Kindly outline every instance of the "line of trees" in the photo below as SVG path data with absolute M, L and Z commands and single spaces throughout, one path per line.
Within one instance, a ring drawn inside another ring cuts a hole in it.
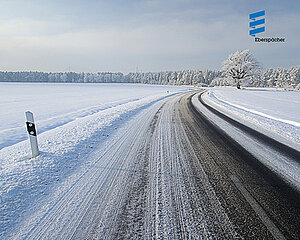
M 33 72 L 0 72 L 0 82 L 39 82 L 74 83 L 136 83 L 151 84 L 174 85 L 184 85 L 207 86 L 211 85 L 218 86 L 228 86 L 233 85 L 232 80 L 225 75 L 223 70 L 185 70 L 183 71 L 148 72 L 146 73 L 130 73 L 125 75 L 121 73 L 102 72 L 96 73 L 77 73 L 73 72 L 57 73 Z M 250 77 L 241 83 L 246 86 L 261 87 L 274 87 L 300 89 L 300 66 L 285 69 L 283 68 L 262 70 L 259 76 L 255 75 L 249 76 Z
M 278 68 L 276 69 L 270 68 L 263 71 L 260 76 L 250 76 L 249 79 L 244 80 L 242 83 L 243 86 L 256 87 L 271 87 L 276 88 L 295 89 L 300 90 L 300 66 L 295 66 L 297 67 L 292 67 L 287 69 L 283 68 Z M 229 78 L 221 77 L 214 79 L 211 83 L 211 85 L 220 86 L 231 86 L 236 84 L 238 82 L 234 82 Z
M 0 72 L 0 81 L 3 82 L 42 82 L 65 83 L 107 83 L 120 82 L 124 82 L 124 75 L 121 73 L 102 72 L 96 73 L 77 73 L 73 72 L 57 73 L 34 72 L 28 71 L 30 72 Z
M 136 73 L 130 73 L 125 76 L 125 79 L 129 82 L 138 83 L 151 84 L 174 85 L 208 85 L 216 78 L 221 77 L 222 72 L 214 70 L 186 70 L 182 71 L 172 71 L 158 72 Z
M 260 87 L 270 87 L 287 88 L 291 88 L 300 90 L 300 67 L 298 66 L 296 67 L 292 67 L 288 69 L 281 68 L 275 69 L 270 68 L 264 71 L 260 78 L 252 78 L 250 81 L 249 85 Z
M 174 71 L 158 72 L 136 73 L 130 73 L 126 75 L 119 73 L 104 72 L 94 73 L 76 73 L 72 72 L 58 73 L 32 72 L 0 72 L 0 82 L 45 82 L 78 83 L 138 83 L 149 84 L 172 85 L 187 85 L 210 84 L 214 78 L 221 76 L 221 72 L 213 70 L 186 70 L 184 71 Z
M 236 85 L 239 90 L 241 84 L 246 86 L 265 87 L 272 87 L 289 88 L 300 89 L 300 68 L 299 66 L 286 69 L 281 68 L 275 69 L 269 69 L 263 70 L 260 63 L 254 58 L 249 49 L 245 49 L 247 50 L 237 51 L 229 55 L 228 59 L 223 62 L 222 70 L 223 74 L 221 78 L 214 79 L 213 81 L 215 85 Z

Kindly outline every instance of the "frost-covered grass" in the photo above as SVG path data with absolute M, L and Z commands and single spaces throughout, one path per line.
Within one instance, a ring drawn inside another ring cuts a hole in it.
M 208 95 L 205 95 L 205 99 L 212 105 L 226 114 L 238 120 L 243 123 L 295 148 L 300 148 L 300 91 L 289 91 L 269 89 L 259 89 L 251 88 L 239 90 L 235 88 L 219 88 L 210 89 Z
M 42 196 L 47 195 L 56 184 L 62 181 L 76 169 L 85 164 L 86 156 L 98 145 L 107 141 L 112 134 L 134 115 L 154 102 L 167 97 L 171 95 L 188 89 L 180 87 L 135 85 L 125 84 L 47 84 L 1 83 L 0 107 L 0 139 L 2 148 L 0 152 L 0 239 L 10 232 L 13 227 L 24 218 L 25 211 Z M 30 149 L 26 134 L 24 114 L 25 110 L 31 110 L 35 115 L 38 135 L 38 139 L 41 155 L 34 159 L 30 159 Z

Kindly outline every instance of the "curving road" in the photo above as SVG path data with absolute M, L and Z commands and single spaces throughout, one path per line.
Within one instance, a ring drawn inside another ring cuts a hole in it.
M 108 146 L 96 150 L 90 157 L 94 159 L 90 166 L 70 180 L 69 187 L 62 191 L 38 214 L 32 215 L 12 238 L 17 239 L 300 239 L 300 214 L 299 193 L 283 181 L 237 144 L 220 129 L 212 124 L 191 105 L 191 96 L 196 93 L 186 93 L 169 97 L 144 110 L 118 132 L 118 138 L 112 139 Z

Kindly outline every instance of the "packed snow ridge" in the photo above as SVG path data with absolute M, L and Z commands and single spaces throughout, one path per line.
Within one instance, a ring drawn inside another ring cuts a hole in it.
M 238 90 L 238 89 L 229 87 L 225 88 L 213 88 L 203 95 L 203 99 L 210 105 L 226 115 L 227 115 L 236 120 L 285 144 L 298 150 L 300 150 L 300 99 L 300 91 L 288 91 L 272 89 L 262 89 L 250 88 Z

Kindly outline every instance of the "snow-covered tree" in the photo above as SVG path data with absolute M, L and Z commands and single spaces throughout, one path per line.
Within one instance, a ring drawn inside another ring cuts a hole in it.
M 242 51 L 237 51 L 234 53 L 229 55 L 229 58 L 223 62 L 223 65 L 222 70 L 226 77 L 233 81 L 234 85 L 235 83 L 238 89 L 240 86 L 241 81 L 258 76 L 258 74 L 259 76 L 261 71 L 260 65 L 256 59 L 254 58 L 250 52 L 251 51 L 247 49 Z
M 228 86 L 232 85 L 232 78 L 222 76 L 222 72 L 215 70 L 184 70 L 182 71 L 148 72 L 141 73 L 141 72 L 128 73 L 128 74 L 105 72 L 91 73 L 60 72 L 56 73 L 30 72 L 7 72 L 0 71 L 0 82 L 64 82 L 69 83 L 73 82 L 78 83 L 92 83 L 117 82 L 155 84 L 159 84 L 180 85 L 185 84 L 197 86 L 219 85 L 224 86 Z M 300 66 L 295 66 L 290 68 L 265 69 L 261 77 L 254 75 L 248 77 L 247 84 L 248 86 L 257 87 L 274 87 L 290 89 L 300 89 Z

